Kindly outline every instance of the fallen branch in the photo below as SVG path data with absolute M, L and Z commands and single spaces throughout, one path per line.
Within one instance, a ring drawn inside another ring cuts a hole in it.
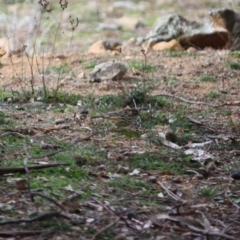
M 27 136 L 26 136 L 20 133 L 16 132 L 5 132 L 7 133 L 4 133 L 3 132 L 2 137 L 8 135 L 15 135 L 21 138 L 29 137 Z
M 55 151 L 49 152 L 49 153 L 38 156 L 33 157 L 35 156 L 33 156 L 28 158 L 28 160 L 39 159 L 52 156 L 62 152 L 64 152 L 68 150 L 78 143 L 79 142 L 89 140 L 93 134 L 90 134 L 89 136 L 82 138 L 78 138 L 73 141 L 72 142 L 68 147 Z
M 196 233 L 199 233 L 206 236 L 215 236 L 223 238 L 221 239 L 232 240 L 237 240 L 237 238 L 233 237 L 223 233 L 217 231 L 213 232 L 215 231 L 208 231 L 204 229 L 203 230 L 195 227 L 191 225 L 185 225 L 189 228 L 188 229 Z
M 34 199 L 32 195 L 31 195 L 30 180 L 30 172 L 27 165 L 28 163 L 28 158 L 25 158 L 24 161 L 23 161 L 26 174 L 26 178 L 27 180 L 26 185 L 27 191 L 32 202 L 34 202 Z M 26 153 L 29 158 L 30 156 L 27 149 L 26 145 L 24 145 L 24 148 Z
M 208 219 L 205 217 L 203 213 L 196 211 L 202 215 L 202 220 L 198 219 L 187 218 L 180 216 L 172 216 L 168 214 L 161 214 L 157 215 L 157 220 L 169 220 L 172 222 L 177 223 L 182 227 L 186 227 L 190 230 L 195 233 L 198 233 L 208 238 L 210 236 L 215 236 L 219 237 L 223 239 L 230 240 L 237 240 L 237 238 L 231 236 L 219 231 L 220 230 L 213 230 L 214 228 L 210 223 Z M 161 227 L 163 226 L 156 221 L 153 221 L 153 224 L 159 227 Z
M 222 104 L 218 105 L 210 104 L 212 103 L 200 102 L 192 101 L 185 98 L 181 97 L 166 93 L 160 93 L 162 94 L 153 95 L 153 97 L 166 97 L 175 98 L 187 103 L 201 105 L 206 105 L 212 107 L 217 108 L 225 106 L 240 106 L 240 101 L 236 101 L 226 102 Z
M 44 233 L 45 234 L 46 234 L 46 230 L 40 230 L 32 231 L 28 230 L 30 231 L 8 231 L 0 232 L 0 237 L 6 238 L 7 237 L 17 237 L 21 236 L 22 237 L 26 236 L 39 235 Z M 50 231 L 49 233 L 51 233 Z
M 175 98 L 182 101 L 190 104 L 205 105 L 213 107 L 218 107 L 223 105 L 215 105 L 204 102 L 192 101 L 179 96 L 177 96 L 170 94 L 156 94 L 158 95 L 153 95 L 154 97 L 158 96 L 162 97 L 166 97 Z
M 13 224 L 28 223 L 37 222 L 35 221 L 40 221 L 54 217 L 61 217 L 63 218 L 71 221 L 71 218 L 65 215 L 60 213 L 61 212 L 49 212 L 47 213 L 41 214 L 38 216 L 33 218 L 27 219 L 13 220 L 2 222 L 0 222 L 0 226 L 4 225 Z
M 65 163 L 52 163 L 52 164 L 36 165 L 31 165 L 27 167 L 29 171 L 30 170 L 34 170 L 47 168 L 61 166 L 67 166 L 71 164 Z M 0 175 L 12 173 L 26 173 L 26 167 L 18 167 L 14 168 L 0 168 Z
M 79 142 L 87 140 L 89 140 L 92 135 L 91 133 L 89 136 L 82 138 L 78 138 L 73 141 L 68 147 L 55 151 L 50 152 L 39 156 L 31 156 L 25 159 L 26 163 L 27 162 L 30 160 L 37 159 L 41 159 L 43 158 L 52 156 L 57 154 L 63 152 L 67 151 Z M 0 175 L 11 173 L 24 173 L 26 172 L 26 168 L 24 167 L 21 167 L 17 168 L 0 168 Z M 51 167 L 62 166 L 67 166 L 70 164 L 66 163 L 54 163 L 56 164 L 38 165 L 28 166 L 28 170 L 41 169 Z
M 171 94 L 167 94 L 167 93 L 165 94 L 161 94 L 153 95 L 154 97 L 158 96 L 163 97 L 168 97 L 177 99 L 190 104 L 205 105 L 212 107 L 217 108 L 225 106 L 240 106 L 240 101 L 236 101 L 226 102 L 222 104 L 218 105 L 214 105 L 209 103 L 203 102 L 194 101 L 186 99 L 182 97 L 173 95 Z

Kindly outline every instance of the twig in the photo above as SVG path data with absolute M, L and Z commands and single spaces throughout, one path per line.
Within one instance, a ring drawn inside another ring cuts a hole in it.
M 6 132 L 2 134 L 2 137 L 8 135 L 14 135 L 18 136 L 22 138 L 29 137 L 27 136 L 26 136 L 20 133 L 16 132 Z
M 238 213 L 238 212 L 240 208 L 237 204 L 230 200 L 230 201 L 237 209 L 236 213 Z
M 168 195 L 176 201 L 181 201 L 182 203 L 186 202 L 183 200 L 168 189 L 167 190 L 167 186 L 166 188 L 160 181 L 156 182 L 165 190 Z
M 195 227 L 191 225 L 187 224 L 186 226 L 191 230 L 194 232 L 199 233 L 203 235 L 210 236 L 217 236 L 227 240 L 237 240 L 237 238 L 233 237 L 223 233 L 203 230 Z
M 33 218 L 27 219 L 13 220 L 2 222 L 0 222 L 0 226 L 5 225 L 12 224 L 29 223 L 36 222 L 34 221 L 39 221 L 51 218 L 52 217 L 61 217 L 63 218 L 71 221 L 71 218 L 65 215 L 60 213 L 61 212 L 50 212 L 42 214 L 41 214 L 38 216 Z
M 39 159 L 52 156 L 62 152 L 64 152 L 68 150 L 78 143 L 79 142 L 87 140 L 89 140 L 93 134 L 90 134 L 89 136 L 82 138 L 78 138 L 73 141 L 72 142 L 68 147 L 61 149 L 56 151 L 50 152 L 46 154 L 38 156 L 34 156 L 27 159 L 29 160 L 36 159 Z
M 53 199 L 49 197 L 44 194 L 35 192 L 32 192 L 30 193 L 32 198 L 34 196 L 39 196 L 46 199 L 54 204 L 62 210 L 65 211 L 65 208 Z
M 94 236 L 89 240 L 95 240 L 98 236 L 99 235 L 111 227 L 117 223 L 120 219 L 118 216 L 115 220 L 116 221 L 113 221 L 104 227 L 94 234 Z
M 34 202 L 34 199 L 32 195 L 31 195 L 30 180 L 30 173 L 27 165 L 28 163 L 28 158 L 25 158 L 27 159 L 23 159 L 25 160 L 23 161 L 26 174 L 27 184 L 27 191 L 32 202 Z M 29 158 L 29 154 L 27 150 L 26 146 L 24 146 L 25 151 Z
M 25 161 L 28 161 L 34 159 L 39 159 L 52 156 L 62 152 L 64 152 L 68 150 L 78 143 L 79 142 L 87 140 L 89 140 L 93 134 L 92 133 L 88 136 L 83 138 L 78 138 L 73 141 L 72 142 L 68 147 L 55 151 L 50 152 L 39 156 L 32 156 L 25 159 Z M 21 173 L 25 173 L 26 171 L 24 167 L 22 168 L 0 168 L 0 175 L 3 174 L 20 172 Z M 40 169 L 49 167 L 53 167 L 63 165 L 70 165 L 66 163 L 55 163 L 57 164 L 40 165 L 28 166 L 29 171 L 30 170 L 35 169 Z
M 182 97 L 177 96 L 170 94 L 156 94 L 158 95 L 154 95 L 154 97 L 158 96 L 167 97 L 175 98 L 180 100 L 184 102 L 192 104 L 205 105 L 213 107 L 219 107 L 224 105 L 215 105 L 204 102 L 193 101 L 186 99 Z
M 240 106 L 240 101 L 236 101 L 226 102 L 222 104 L 218 105 L 214 105 L 209 103 L 203 102 L 194 101 L 186 99 L 182 97 L 173 95 L 171 94 L 167 94 L 167 93 L 165 94 L 161 94 L 153 95 L 154 97 L 159 96 L 164 97 L 168 97 L 175 98 L 184 102 L 191 104 L 206 105 L 212 107 L 217 108 L 225 106 Z

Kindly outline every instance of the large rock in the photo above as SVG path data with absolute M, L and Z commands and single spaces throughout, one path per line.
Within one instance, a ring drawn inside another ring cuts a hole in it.
M 90 81 L 95 82 L 100 82 L 104 80 L 113 80 L 113 81 L 117 80 L 121 80 L 127 71 L 127 67 L 123 64 L 118 62 L 105 62 L 95 66 L 95 67 L 93 71 L 89 76 L 90 77 Z
M 229 32 L 230 36 L 229 42 L 227 44 L 227 48 L 231 48 L 233 50 L 240 50 L 240 14 L 230 9 L 218 9 L 214 10 L 211 10 L 209 13 L 210 17 L 211 16 L 214 26 L 220 27 L 224 28 Z
M 221 28 L 215 28 L 210 25 L 205 25 L 200 29 L 187 34 L 183 35 L 178 39 L 180 44 L 185 48 L 193 47 L 201 49 L 203 49 L 207 47 L 211 47 L 215 49 L 221 49 L 225 46 L 228 41 L 229 37 L 229 34 L 225 29 Z
M 153 28 L 143 41 L 148 41 L 148 47 L 153 47 L 156 43 L 164 41 L 169 41 L 173 39 L 177 39 L 184 48 L 193 47 L 202 49 L 206 47 L 211 47 L 216 49 L 223 48 L 229 38 L 229 34 L 227 30 L 219 27 L 217 28 L 209 24 L 194 22 L 196 21 L 190 21 L 181 16 L 177 14 L 171 14 L 158 19 Z

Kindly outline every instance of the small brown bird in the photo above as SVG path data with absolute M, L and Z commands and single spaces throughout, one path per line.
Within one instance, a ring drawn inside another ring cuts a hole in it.
M 139 111 L 138 110 L 134 108 L 126 107 L 126 108 L 119 111 L 110 112 L 103 114 L 99 116 L 93 117 L 91 118 L 103 118 L 108 120 L 118 127 L 123 127 L 132 126 L 136 121 L 137 116 L 139 115 Z

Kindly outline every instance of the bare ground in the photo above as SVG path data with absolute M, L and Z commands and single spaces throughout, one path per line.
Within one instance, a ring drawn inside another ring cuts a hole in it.
M 2 59 L 1 77 L 2 95 L 1 110 L 5 115 L 1 128 L 1 168 L 24 166 L 24 159 L 29 159 L 25 166 L 63 162 L 71 165 L 44 170 L 32 171 L 28 174 L 1 174 L 0 209 L 0 237 L 12 239 L 240 239 L 239 224 L 239 182 L 231 180 L 231 174 L 238 169 L 239 131 L 239 71 L 236 66 L 239 62 L 239 55 L 225 50 L 214 50 L 208 49 L 194 53 L 149 52 L 146 56 L 146 64 L 154 69 L 147 72 L 141 67 L 135 67 L 134 61 L 145 62 L 140 47 L 125 47 L 119 56 L 104 55 L 98 56 L 86 54 L 86 47 L 73 40 L 73 48 L 80 48 L 77 54 L 70 52 L 65 59 L 59 59 L 57 50 L 53 57 L 35 57 L 31 66 L 25 54 Z M 131 129 L 117 131 L 106 121 L 97 123 L 89 117 L 102 111 L 119 109 L 134 104 L 125 100 L 120 107 L 112 95 L 124 98 L 144 88 L 144 84 L 150 87 L 146 94 L 146 99 L 136 103 L 138 108 L 144 108 L 140 115 L 141 125 L 133 133 Z M 120 81 L 112 82 L 90 83 L 87 78 L 79 80 L 78 75 L 83 72 L 88 76 L 91 71 L 91 66 L 109 60 L 119 61 L 128 64 L 128 75 Z M 60 92 L 68 92 L 68 99 L 60 98 L 60 102 L 53 98 L 44 101 L 37 89 L 42 87 L 42 81 L 36 62 L 40 66 L 52 69 L 45 79 L 48 88 L 56 88 L 59 74 L 56 70 L 58 66 L 68 66 L 67 70 L 59 80 Z M 169 124 L 177 138 L 175 142 L 181 149 L 177 150 L 164 146 L 156 134 Z M 185 155 L 184 151 L 192 147 L 191 143 L 203 143 L 213 141 L 201 148 L 205 154 L 210 154 L 209 159 L 193 160 L 192 156 Z M 25 92 L 31 88 L 32 75 L 34 79 L 35 98 Z M 84 107 L 88 109 L 89 113 L 86 119 L 78 120 Z M 23 189 L 16 184 L 24 178 L 30 185 L 26 190 L 25 181 Z M 76 93 L 80 107 L 69 100 Z M 173 8 L 170 2 L 169 11 L 183 9 L 178 5 Z M 194 2 L 189 2 L 187 9 L 192 12 Z M 145 139 L 140 136 L 150 133 L 150 138 Z M 49 157 L 49 152 L 63 150 Z M 161 95 L 160 101 L 157 97 L 150 100 L 154 95 Z M 64 120 L 61 124 L 55 124 L 58 119 Z M 75 141 L 73 148 L 67 147 Z M 109 100 L 104 99 L 107 95 L 111 96 Z M 94 38 L 102 38 L 93 33 Z M 44 196 L 34 194 L 37 191 Z M 89 136 L 85 141 L 80 139 Z M 196 9 L 196 16 L 200 14 Z

